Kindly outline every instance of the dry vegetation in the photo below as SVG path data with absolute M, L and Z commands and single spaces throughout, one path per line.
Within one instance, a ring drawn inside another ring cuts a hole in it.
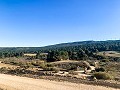
M 99 52 L 98 55 L 103 55 L 113 57 L 120 57 L 120 53 L 116 51 L 102 51 L 104 52 Z
M 24 56 L 36 56 L 38 54 L 33 54 L 28 53 L 24 54 Z
M 16 75 L 21 76 L 23 76 L 35 78 L 50 79 L 48 80 L 67 81 L 77 83 L 82 83 L 87 84 L 109 86 L 116 88 L 116 87 L 118 88 L 119 87 L 120 89 L 119 85 L 114 85 L 116 84 L 120 84 L 119 81 L 120 77 L 120 73 L 119 69 L 120 63 L 111 62 L 104 60 L 98 61 L 97 60 L 98 64 L 96 68 L 96 69 L 91 72 L 89 72 L 85 73 L 84 70 L 85 67 L 89 68 L 89 66 L 95 67 L 94 66 L 94 61 L 71 61 L 67 60 L 67 61 L 50 62 L 49 63 L 45 61 L 37 60 L 26 60 L 23 58 L 4 58 L 6 59 L 1 59 L 0 67 L 0 73 Z M 103 80 L 110 79 L 115 79 L 110 81 L 111 82 L 112 82 L 112 85 L 108 83 L 109 81 L 105 82 L 104 84 L 101 82 L 99 82 L 99 79 L 105 79 Z M 78 65 L 80 67 L 77 69 Z M 96 83 L 96 80 L 97 80 L 98 83 Z M 93 77 L 96 77 L 96 79 L 95 78 Z M 114 77 L 116 78 L 113 78 Z

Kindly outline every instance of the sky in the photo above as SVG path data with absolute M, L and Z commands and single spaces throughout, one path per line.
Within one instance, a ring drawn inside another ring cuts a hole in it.
M 119 40 L 120 38 L 120 0 L 0 0 L 0 47 L 38 47 L 56 44 L 61 43 L 72 42 L 76 41 L 95 40 L 99 41 L 102 40 Z

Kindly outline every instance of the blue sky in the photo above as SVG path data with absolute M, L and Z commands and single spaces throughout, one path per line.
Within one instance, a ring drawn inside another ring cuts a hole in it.
M 68 42 L 76 41 L 91 40 L 108 40 L 112 39 L 117 40 L 115 39 L 120 39 L 120 0 L 0 0 L 0 47 L 21 47 L 21 46 L 25 47 L 29 46 L 30 47 L 44 46 L 54 44 Z

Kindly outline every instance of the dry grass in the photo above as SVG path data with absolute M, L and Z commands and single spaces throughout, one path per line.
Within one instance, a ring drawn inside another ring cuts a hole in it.
M 61 61 L 51 62 L 51 64 L 57 64 L 66 63 L 70 63 L 79 62 L 81 61 L 69 60 L 63 60 Z
M 7 64 L 1 63 L 0 61 L 0 68 L 4 67 L 9 68 L 14 68 L 18 67 L 18 66 Z
M 24 56 L 36 56 L 38 54 L 33 54 L 28 53 L 24 54 Z
M 103 52 L 99 52 L 98 55 L 103 55 L 113 57 L 120 57 L 120 53 L 119 53 L 115 51 L 105 51 Z

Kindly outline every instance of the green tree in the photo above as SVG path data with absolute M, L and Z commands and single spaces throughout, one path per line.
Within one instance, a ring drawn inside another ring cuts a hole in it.
M 64 51 L 52 51 L 48 53 L 47 61 L 51 61 L 49 62 L 53 61 L 56 61 L 65 60 L 69 59 L 68 52 Z

